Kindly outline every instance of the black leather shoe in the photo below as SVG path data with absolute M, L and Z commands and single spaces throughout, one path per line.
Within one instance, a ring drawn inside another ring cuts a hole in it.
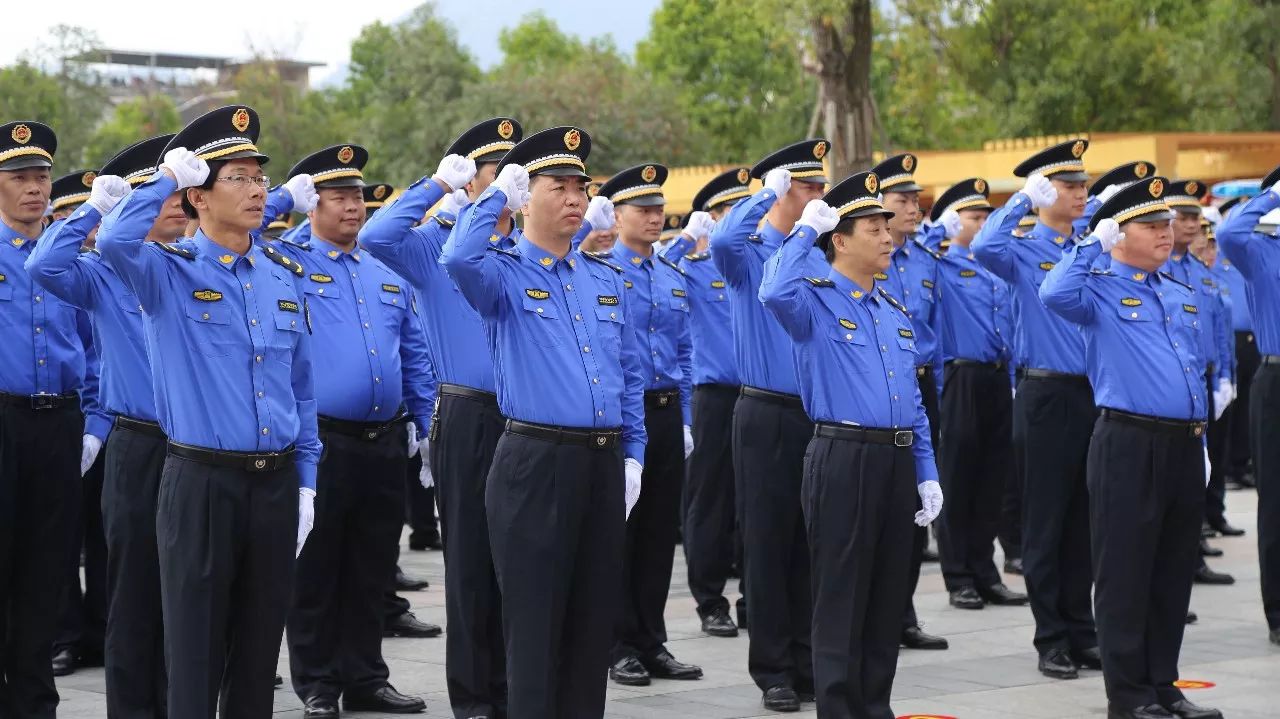
M 1186 617 L 1185 623 L 1189 625 L 1198 622 L 1198 615 L 1193 611 L 1188 610 Z
M 274 678 L 274 687 L 281 687 L 283 684 L 283 679 L 280 674 L 276 674 Z
M 396 571 L 395 579 L 396 591 L 422 591 L 430 586 L 428 580 L 410 576 L 399 570 Z
M 765 708 L 777 712 L 798 712 L 800 708 L 800 700 L 793 688 L 783 685 L 768 688 L 763 694 L 762 703 Z
M 901 646 L 911 649 L 928 650 L 945 650 L 949 648 L 948 640 L 942 637 L 929 634 L 925 632 L 918 626 L 912 626 L 903 630 L 900 640 Z
M 436 625 L 420 621 L 416 617 L 413 612 L 406 612 L 387 622 L 383 632 L 384 637 L 429 638 L 440 636 L 442 632 L 442 628 Z
M 637 657 L 629 656 L 618 660 L 609 668 L 609 678 L 620 685 L 633 686 L 646 686 L 650 684 L 651 680 L 649 672 Z
M 1197 569 L 1194 576 L 1194 583 L 1200 584 L 1223 585 L 1230 585 L 1235 583 L 1234 577 L 1229 574 L 1217 572 L 1202 564 Z
M 1023 575 L 1023 566 L 1022 559 L 1020 558 L 1005 559 L 1003 570 L 1005 574 Z
M 362 711 L 401 714 L 420 713 L 426 710 L 426 704 L 424 700 L 418 697 L 401 694 L 391 685 L 387 685 L 368 695 L 344 695 L 343 700 L 344 708 L 348 711 Z
M 738 628 L 728 614 L 728 610 L 718 606 L 707 615 L 701 618 L 701 627 L 703 632 L 713 637 L 738 637 Z
M 324 695 L 317 695 L 307 698 L 304 704 L 304 719 L 335 719 L 341 715 L 338 707 L 338 703 L 335 697 Z
M 1158 704 L 1129 709 L 1121 709 L 1108 705 L 1107 719 L 1175 719 L 1175 715 L 1169 712 Z
M 441 550 L 443 545 L 440 537 L 438 533 L 421 536 L 416 533 L 411 533 L 409 541 L 409 549 L 416 551 Z
M 1280 645 L 1280 629 L 1271 629 L 1269 632 L 1269 642 L 1276 645 Z
M 1078 678 L 1078 667 L 1065 649 L 1051 649 L 1039 658 L 1038 665 L 1038 670 L 1045 676 L 1056 679 L 1069 680 Z
M 1070 653 L 1071 658 L 1079 667 L 1092 670 L 1102 670 L 1102 660 L 1099 648 L 1095 646 L 1086 649 L 1074 650 Z
M 75 654 L 72 648 L 59 648 L 54 654 L 52 658 L 52 674 L 56 677 L 67 676 L 75 672 L 77 665 Z
M 651 656 L 641 658 L 640 662 L 652 677 L 661 679 L 682 680 L 694 680 L 702 678 L 703 670 L 698 666 L 685 664 L 678 661 L 665 648 Z
M 979 589 L 978 592 L 982 599 L 991 604 L 1003 606 L 1019 606 L 1026 605 L 1029 601 L 1027 595 L 1015 592 L 1002 583 L 997 583 L 985 589 Z
M 797 697 L 802 704 L 807 703 L 816 703 L 816 695 L 812 692 L 797 691 Z
M 1201 556 L 1208 557 L 1219 557 L 1223 555 L 1223 550 L 1210 546 L 1205 538 L 1201 538 L 1199 544 L 1199 552 Z
M 973 587 L 967 587 L 951 592 L 949 602 L 954 607 L 964 609 L 980 609 L 984 608 L 985 604 L 984 600 Z
M 1171 705 L 1164 707 L 1170 712 L 1181 719 L 1222 719 L 1223 715 L 1221 711 L 1213 708 L 1201 707 L 1185 699 L 1183 699 Z
M 1210 522 L 1209 526 L 1218 534 L 1225 537 L 1231 537 L 1242 536 L 1246 533 L 1244 529 L 1238 528 L 1230 524 L 1224 518 L 1223 520 Z

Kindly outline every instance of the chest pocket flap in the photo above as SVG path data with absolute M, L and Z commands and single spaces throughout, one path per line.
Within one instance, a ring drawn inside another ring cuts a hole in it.
M 521 297 L 523 309 L 528 312 L 535 314 L 546 319 L 559 319 L 559 314 L 558 307 L 550 298 L 542 299 L 536 299 L 523 293 Z
M 186 313 L 189 319 L 201 324 L 212 325 L 228 325 L 230 320 L 230 309 L 222 302 L 209 302 L 189 301 L 186 307 Z

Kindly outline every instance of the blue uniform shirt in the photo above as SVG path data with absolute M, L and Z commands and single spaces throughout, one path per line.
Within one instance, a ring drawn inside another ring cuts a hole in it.
M 679 389 L 684 425 L 691 425 L 691 382 L 692 378 L 690 326 L 690 299 L 686 278 L 677 267 L 654 252 L 646 258 L 634 252 L 619 241 L 613 248 L 610 257 L 613 262 L 624 269 L 624 283 L 628 291 L 628 321 L 632 322 L 642 345 L 642 350 L 638 358 L 646 390 Z
M 551 255 L 523 237 L 510 251 L 489 243 L 507 197 L 492 186 L 462 212 L 442 254 L 441 262 L 484 322 L 497 379 L 498 404 L 504 416 L 521 421 L 579 428 L 621 428 L 624 455 L 643 463 L 646 440 L 643 405 L 644 380 L 639 361 L 642 345 L 627 315 L 627 291 L 621 271 L 602 260 L 571 250 L 563 259 Z
M 691 325 L 693 385 L 708 384 L 739 385 L 739 380 L 734 350 L 732 321 L 727 283 L 711 259 L 710 253 L 689 254 L 695 243 L 685 235 L 681 235 L 667 248 L 665 256 L 679 265 L 685 274 L 692 308 Z
M 1247 299 L 1246 282 L 1242 274 L 1230 260 L 1220 254 L 1218 260 L 1212 270 L 1217 279 L 1220 292 L 1228 302 L 1231 318 L 1231 324 L 1233 332 L 1251 332 L 1253 328 L 1252 317 Z
M 85 424 L 84 433 L 93 435 L 105 443 L 114 424 L 114 414 L 108 411 L 101 400 L 101 361 L 97 345 L 99 338 L 87 314 L 82 311 L 77 313 L 77 329 L 85 350 L 85 373 L 80 390 L 80 404 Z
M 806 273 L 809 253 L 818 234 L 809 226 L 799 224 L 782 248 L 776 280 L 762 290 L 761 301 L 775 315 L 795 345 L 802 400 L 807 414 L 816 422 L 852 424 L 883 429 L 912 428 L 915 437 L 912 446 L 918 483 L 938 479 L 929 427 L 916 378 L 917 352 L 912 324 L 901 305 L 878 286 L 868 292 L 830 266 L 823 278 Z
M 292 271 L 265 254 L 274 250 L 251 245 L 246 255 L 238 255 L 214 243 L 202 233 L 172 246 L 146 242 L 140 237 L 115 231 L 115 225 L 133 203 L 154 201 L 175 191 L 176 183 L 165 174 L 159 174 L 124 198 L 103 221 L 98 244 L 104 258 L 134 292 L 143 308 L 146 341 L 151 363 L 158 421 L 172 441 L 207 448 L 246 452 L 272 452 L 295 446 L 300 485 L 313 489 L 321 447 L 317 433 L 308 310 Z
M 1231 379 L 1230 367 L 1233 363 L 1234 349 L 1234 339 L 1228 342 L 1224 332 L 1225 325 L 1222 321 L 1227 310 L 1220 297 L 1215 279 L 1210 268 L 1197 258 L 1188 252 L 1172 255 L 1161 270 L 1173 278 L 1195 289 L 1199 297 L 1197 303 L 1201 311 L 1201 316 L 1197 321 L 1207 330 L 1201 333 L 1199 340 L 1201 344 L 1199 356 L 1203 363 L 1214 365 L 1215 372 L 1212 378 L 1214 385 L 1222 378 Z
M 877 274 L 875 278 L 880 287 L 906 307 L 915 333 L 919 365 L 932 365 L 938 370 L 939 380 L 942 357 L 940 338 L 942 318 L 941 304 L 938 300 L 937 287 L 939 273 L 938 256 L 928 249 L 924 243 L 909 237 L 902 245 L 895 248 L 891 255 L 890 265 L 886 272 Z
M 985 363 L 1010 362 L 1011 306 L 1008 288 L 1005 282 L 978 263 L 971 249 L 953 243 L 941 257 L 939 277 L 944 309 L 942 313 L 942 354 L 945 362 L 955 359 L 963 359 Z
M 1232 211 L 1216 232 L 1220 250 L 1246 280 L 1248 302 L 1259 351 L 1263 355 L 1280 355 L 1280 238 L 1253 231 L 1262 216 L 1280 206 L 1280 196 L 1273 190 L 1268 189 Z
M 1084 340 L 1078 327 L 1046 309 L 1040 299 L 1039 288 L 1045 277 L 1063 257 L 1064 249 L 1073 243 L 1045 225 L 1038 223 L 1025 238 L 1018 238 L 1013 233 L 1019 222 L 1031 209 L 1031 200 L 1023 193 L 1017 192 L 1004 207 L 993 212 L 970 246 L 976 260 L 1008 284 L 1013 297 L 1014 357 L 1016 366 L 1076 375 L 1085 375 L 1085 353 Z
M 1101 246 L 1096 242 L 1069 250 L 1044 281 L 1040 293 L 1047 308 L 1082 327 L 1087 351 L 1087 367 L 1097 406 L 1175 420 L 1204 421 L 1207 415 L 1206 390 L 1201 359 L 1197 356 L 1200 334 L 1210 329 L 1202 326 L 1196 291 L 1159 273 L 1150 273 L 1112 259 L 1109 271 L 1091 270 L 1092 264 L 1101 253 Z
M 359 422 L 384 422 L 394 417 L 403 401 L 420 427 L 428 427 L 434 403 L 435 381 L 426 352 L 426 340 L 417 313 L 419 307 L 411 286 L 376 258 L 361 251 L 345 252 L 320 237 L 315 236 L 306 248 L 282 242 L 278 248 L 305 268 L 303 287 L 313 326 L 312 355 L 323 360 L 313 364 L 315 393 L 319 416 Z

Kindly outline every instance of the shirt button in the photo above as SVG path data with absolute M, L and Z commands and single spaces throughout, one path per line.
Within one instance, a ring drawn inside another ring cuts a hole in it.
M 889 371 L 888 374 L 889 377 L 893 377 L 894 376 L 894 372 L 893 371 Z
M 255 361 L 259 363 L 261 363 L 263 359 L 261 355 L 257 355 L 256 357 L 255 355 Z
M 358 298 L 357 302 L 359 303 L 357 304 L 363 304 L 364 302 L 363 298 Z
M 717 294 L 717 298 L 722 300 L 724 299 L 724 295 L 723 294 L 719 294 L 718 296 Z
M 899 266 L 898 269 L 899 272 L 903 272 L 905 271 L 905 267 L 901 266 Z
M 207 313 L 202 313 L 201 318 L 204 320 L 208 320 L 211 316 Z
M 264 392 L 260 391 L 258 393 L 257 391 L 257 396 L 260 398 L 264 397 Z
M 324 288 L 320 288 L 317 290 L 317 294 L 324 294 Z
M 379 406 L 375 405 L 373 408 L 374 411 L 378 411 L 380 409 Z
M 583 350 L 585 353 L 589 353 L 591 351 L 589 346 L 585 346 L 584 345 Z
M 251 289 L 252 289 L 252 285 L 251 283 L 247 283 L 243 285 L 246 290 Z
M 544 314 L 544 310 L 542 307 L 538 307 L 537 309 L 536 307 L 536 313 L 542 314 L 543 312 Z
M 370 323 L 366 322 L 362 325 L 367 329 L 370 328 Z
M 612 319 L 616 319 L 616 313 L 612 312 L 610 314 L 610 318 Z
M 261 434 L 265 436 L 269 434 L 269 429 L 265 427 L 264 426 L 261 430 Z
M 597 416 L 603 416 L 603 411 L 599 410 L 597 412 Z
M 593 384 L 599 384 L 600 381 L 598 377 L 592 379 Z
M 42 328 L 38 326 L 36 327 L 35 328 L 35 333 L 40 334 L 38 333 L 42 333 Z
M 256 326 L 258 323 L 256 319 L 251 319 L 250 323 L 252 326 Z
M 887 352 L 887 348 L 885 345 L 881 345 L 881 348 L 882 352 Z
M 845 335 L 846 340 L 851 340 L 852 338 L 852 334 L 850 333 Z
M 1166 323 L 1171 322 L 1171 318 L 1168 316 L 1166 316 Z
M 572 284 L 567 284 L 566 286 L 566 290 L 568 291 L 572 291 L 574 289 L 573 288 Z
M 371 355 L 375 355 L 377 354 L 376 349 L 370 349 L 370 353 Z
M 660 381 L 660 377 L 659 376 L 655 376 L 654 379 L 656 381 Z
M 42 300 L 42 296 L 38 295 L 34 295 L 34 301 L 39 302 L 43 301 Z
M 1134 312 L 1130 314 L 1130 316 L 1135 319 L 1138 318 L 1138 313 Z
M 650 327 L 649 330 L 651 333 L 656 331 L 655 327 Z
M 374 377 L 374 382 L 376 383 L 380 383 L 380 377 Z
M 891 398 L 895 401 L 898 401 L 899 397 L 898 395 L 895 395 Z
M 46 363 L 45 358 L 44 360 L 43 358 L 38 360 L 38 365 L 43 367 Z

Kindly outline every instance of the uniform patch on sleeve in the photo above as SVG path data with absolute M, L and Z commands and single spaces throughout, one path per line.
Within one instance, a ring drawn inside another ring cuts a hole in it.
M 1122 305 L 1130 307 L 1134 307 L 1142 305 L 1142 300 L 1136 298 L 1130 297 L 1126 297 L 1121 299 Z
M 223 299 L 223 294 L 219 292 L 209 289 L 201 289 L 193 292 L 193 297 L 198 300 L 206 302 L 215 302 Z
M 618 296 L 612 295 L 597 295 L 598 304 L 602 305 L 615 306 L 619 304 L 619 300 Z
M 278 308 L 283 311 L 298 313 L 299 311 L 299 304 L 293 301 L 281 299 L 282 300 L 278 300 Z
M 546 290 L 529 288 L 525 290 L 526 295 L 532 299 L 539 300 L 545 300 L 550 297 L 550 293 Z

